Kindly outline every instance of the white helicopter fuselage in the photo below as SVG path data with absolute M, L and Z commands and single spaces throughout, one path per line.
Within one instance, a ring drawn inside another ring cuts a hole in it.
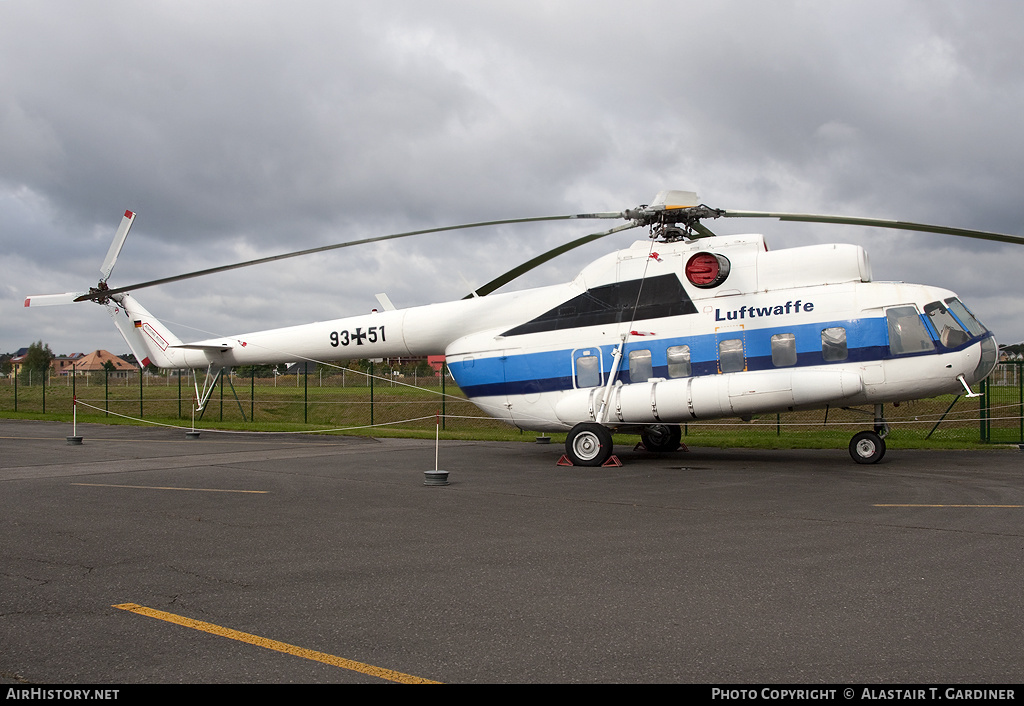
M 867 254 L 857 245 L 823 245 L 768 251 L 760 234 L 666 243 L 646 240 L 596 260 L 567 284 L 365 315 L 184 344 L 131 297 L 119 294 L 109 306 L 112 317 L 139 360 L 165 368 L 205 368 L 311 360 L 318 361 L 444 354 L 453 377 L 470 399 L 486 413 L 527 430 L 560 431 L 588 421 L 616 428 L 839 405 L 879 404 L 961 391 L 987 375 L 996 362 L 995 339 L 948 290 L 922 285 L 872 281 Z M 724 268 L 716 280 L 703 271 L 709 254 Z

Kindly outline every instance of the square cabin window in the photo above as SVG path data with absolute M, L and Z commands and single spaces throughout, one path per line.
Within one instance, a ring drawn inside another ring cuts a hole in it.
M 745 370 L 745 359 L 742 339 L 730 339 L 719 342 L 719 357 L 720 371 L 724 373 L 739 372 Z
M 845 327 L 831 327 L 822 330 L 821 336 L 823 361 L 828 362 L 834 362 L 846 360 L 848 356 L 847 340 Z
M 795 344 L 795 336 L 791 333 L 782 333 L 771 336 L 771 352 L 773 365 L 777 367 L 794 366 L 797 361 L 797 356 Z
M 629 353 L 628 360 L 629 376 L 630 382 L 643 382 L 653 377 L 652 356 L 650 350 L 634 350 Z
M 668 374 L 669 378 L 679 378 L 691 376 L 691 364 L 690 349 L 688 345 L 681 345 L 667 348 Z
M 601 382 L 599 363 L 597 356 L 582 356 L 576 359 L 576 383 L 578 388 L 597 387 Z

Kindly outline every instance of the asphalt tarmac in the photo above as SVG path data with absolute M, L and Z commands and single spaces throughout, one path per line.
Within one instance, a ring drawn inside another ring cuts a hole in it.
M 196 441 L 173 429 L 79 425 L 83 446 L 68 446 L 66 424 L 0 420 L 0 684 L 376 683 L 425 680 L 460 683 L 635 682 L 761 683 L 1024 683 L 1024 452 L 1013 449 L 982 451 L 891 451 L 878 466 L 857 466 L 844 450 L 727 450 L 700 448 L 657 456 L 617 446 L 621 468 L 586 469 L 556 466 L 561 445 L 442 441 L 439 466 L 450 473 L 447 487 L 424 486 L 424 471 L 434 468 L 433 441 L 278 435 L 204 434 Z

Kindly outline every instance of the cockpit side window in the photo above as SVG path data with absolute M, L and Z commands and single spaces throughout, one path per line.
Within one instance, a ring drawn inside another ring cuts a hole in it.
M 925 352 L 934 350 L 934 344 L 923 323 L 915 306 L 901 306 L 891 308 L 886 311 L 889 339 L 889 347 L 892 355 L 902 355 Z
M 941 345 L 947 348 L 956 348 L 969 341 L 970 337 L 961 325 L 942 302 L 933 302 L 924 307 L 925 312 L 938 335 Z

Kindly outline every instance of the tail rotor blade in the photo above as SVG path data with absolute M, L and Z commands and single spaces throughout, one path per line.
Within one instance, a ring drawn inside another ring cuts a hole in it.
M 109 277 L 135 218 L 136 214 L 130 210 L 126 210 L 112 242 L 100 269 L 101 275 L 101 282 L 105 282 Z
M 74 303 L 78 297 L 88 293 L 82 292 L 68 292 L 68 293 L 44 295 L 34 295 L 27 297 L 24 302 L 24 307 L 32 307 L 62 305 Z

